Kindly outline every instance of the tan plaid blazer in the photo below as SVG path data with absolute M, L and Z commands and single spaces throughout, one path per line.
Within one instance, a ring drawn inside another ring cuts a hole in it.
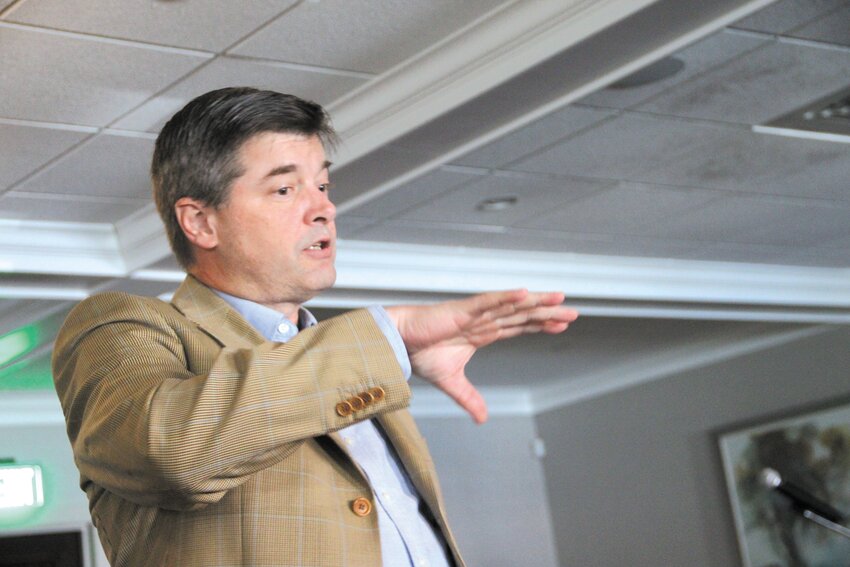
M 84 491 L 105 552 L 113 566 L 318 566 L 379 566 L 381 561 L 377 515 L 370 505 L 374 497 L 364 474 L 351 459 L 335 431 L 362 419 L 377 417 L 448 543 L 457 565 L 463 565 L 447 523 L 433 465 L 425 443 L 405 408 L 411 394 L 392 349 L 368 312 L 356 310 L 303 331 L 287 344 L 269 343 L 219 297 L 192 277 L 187 277 L 170 303 L 119 293 L 104 293 L 85 300 L 71 312 L 56 341 L 53 363 L 55 382 Z M 386 393 L 350 415 L 340 415 L 336 406 L 376 387 Z

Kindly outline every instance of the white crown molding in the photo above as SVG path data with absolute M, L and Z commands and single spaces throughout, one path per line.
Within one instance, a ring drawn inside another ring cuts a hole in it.
M 727 360 L 816 336 L 835 329 L 831 326 L 810 326 L 802 328 L 783 327 L 777 330 L 766 327 L 759 331 L 747 328 L 737 330 L 720 337 L 641 357 L 574 380 L 567 380 L 533 388 L 530 394 L 535 415 L 557 409 L 680 373 L 720 363 Z
M 535 411 L 532 402 L 530 390 L 524 387 L 484 387 L 479 389 L 487 404 L 489 417 L 526 416 L 534 415 Z M 470 416 L 451 399 L 440 391 L 427 385 L 419 386 L 413 385 L 412 390 L 412 396 L 410 411 L 417 418 L 464 418 L 472 420 Z
M 337 262 L 337 286 L 310 303 L 319 307 L 359 307 L 364 305 L 435 301 L 459 294 L 523 287 L 535 290 L 559 290 L 587 316 L 663 317 L 845 324 L 850 322 L 850 270 L 839 268 L 817 268 L 686 260 L 658 259 L 384 243 L 348 240 L 340 241 Z M 111 276 L 143 281 L 179 283 L 185 275 L 179 270 L 135 269 L 149 249 L 157 247 L 165 238 L 158 220 L 155 226 L 144 214 L 114 230 L 109 225 L 0 221 L 0 269 L 8 273 L 47 274 L 73 277 L 33 287 L 32 281 L 7 279 L 0 290 L 2 296 L 53 299 L 79 299 L 99 286 L 72 276 Z M 124 255 L 136 258 L 134 263 L 124 262 Z
M 656 259 L 541 252 L 499 250 L 354 241 L 340 241 L 338 260 L 338 288 L 446 293 L 472 293 L 487 290 L 523 287 L 564 291 L 573 300 L 593 299 L 604 300 L 678 302 L 686 303 L 799 307 L 850 308 L 850 270 L 834 268 L 814 268 L 688 260 Z
M 0 272 L 97 276 L 119 276 L 125 273 L 123 257 L 119 252 L 115 231 L 112 225 L 106 224 L 29 221 L 0 219 Z

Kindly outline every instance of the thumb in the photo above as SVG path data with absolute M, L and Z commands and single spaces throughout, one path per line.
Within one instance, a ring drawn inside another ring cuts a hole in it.
M 435 382 L 434 385 L 450 397 L 462 408 L 469 413 L 473 420 L 478 424 L 482 424 L 487 420 L 488 414 L 486 403 L 484 399 L 478 391 L 463 373 L 456 376 Z

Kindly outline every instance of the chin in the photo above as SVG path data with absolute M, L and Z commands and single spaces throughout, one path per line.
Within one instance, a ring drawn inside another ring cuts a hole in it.
M 335 283 L 336 277 L 336 272 L 335 269 L 327 274 L 318 275 L 310 283 L 309 289 L 311 290 L 311 298 L 316 296 L 332 288 Z

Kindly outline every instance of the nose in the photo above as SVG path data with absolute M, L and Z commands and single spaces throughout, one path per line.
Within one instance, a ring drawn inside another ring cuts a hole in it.
M 334 221 L 336 213 L 336 208 L 330 199 L 327 191 L 323 191 L 315 187 L 310 193 L 311 197 L 310 205 L 307 212 L 307 219 L 308 224 L 318 223 L 322 224 L 326 224 Z

